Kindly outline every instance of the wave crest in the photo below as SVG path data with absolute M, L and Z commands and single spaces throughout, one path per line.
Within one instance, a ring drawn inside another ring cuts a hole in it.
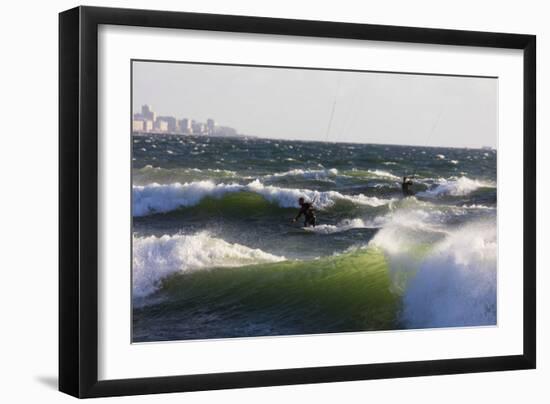
M 401 178 L 393 174 L 388 171 L 377 169 L 373 169 L 363 170 L 354 168 L 354 169 L 344 172 L 344 174 L 348 176 L 369 179 L 377 179 L 384 180 L 399 181 Z
M 144 216 L 153 213 L 167 212 L 182 207 L 193 206 L 197 204 L 204 198 L 208 196 L 219 198 L 229 192 L 236 192 L 241 190 L 243 186 L 236 184 L 216 184 L 211 181 L 199 181 L 183 184 L 178 183 L 168 184 L 161 184 L 155 183 L 143 186 L 133 186 L 133 216 Z
M 407 328 L 424 328 L 454 326 L 472 326 L 496 324 L 496 282 L 497 258 L 496 223 L 491 220 L 483 220 L 452 229 L 445 228 L 432 212 L 403 210 L 391 218 L 368 244 L 382 249 L 388 261 L 394 289 L 403 295 L 402 321 Z
M 334 168 L 329 169 L 293 169 L 288 171 L 264 176 L 263 178 L 268 179 L 274 178 L 289 177 L 302 177 L 306 179 L 311 179 L 320 180 L 328 178 L 335 177 L 339 175 L 339 171 Z
M 419 196 L 433 197 L 437 197 L 445 195 L 456 196 L 465 196 L 481 188 L 494 188 L 495 186 L 493 183 L 485 182 L 463 176 L 449 179 L 439 179 L 437 185 L 433 188 L 423 192 L 418 193 Z
M 210 236 L 206 231 L 191 235 L 164 235 L 160 237 L 153 236 L 145 237 L 133 237 L 133 292 L 135 298 L 142 298 L 156 291 L 160 286 L 161 281 L 172 274 L 216 267 L 234 267 L 255 264 L 282 261 L 286 258 L 267 253 L 259 249 L 254 249 L 235 243 L 229 243 L 221 239 Z
M 482 224 L 477 223 L 460 229 L 435 246 L 428 259 L 424 261 L 410 282 L 403 299 L 404 303 L 403 319 L 409 328 L 492 325 L 496 324 L 496 262 L 497 252 L 496 227 L 488 223 Z
M 335 191 L 328 191 L 322 192 L 314 190 L 282 188 L 270 185 L 265 185 L 258 180 L 255 180 L 246 185 L 236 184 L 216 184 L 211 181 L 200 181 L 188 183 L 159 184 L 155 183 L 143 186 L 133 186 L 133 216 L 143 216 L 156 213 L 165 213 L 183 207 L 196 206 L 206 197 L 220 198 L 227 193 L 242 192 L 252 192 L 260 195 L 269 202 L 274 203 L 283 208 L 298 208 L 298 198 L 303 197 L 314 202 L 317 209 L 324 209 L 331 206 L 338 200 L 344 200 L 356 204 L 376 207 L 388 204 L 391 200 L 366 196 L 362 194 L 352 195 L 345 195 Z

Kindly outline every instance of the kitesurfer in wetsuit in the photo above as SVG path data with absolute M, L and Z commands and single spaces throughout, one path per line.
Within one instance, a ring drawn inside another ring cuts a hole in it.
M 313 204 L 305 201 L 303 197 L 300 197 L 298 201 L 300 206 L 300 210 L 297 215 L 292 221 L 294 223 L 299 219 L 302 214 L 305 218 L 304 223 L 304 227 L 308 227 L 311 226 L 315 227 L 316 223 L 316 218 L 314 213 Z
M 402 187 L 402 191 L 405 198 L 406 197 L 414 195 L 414 193 L 411 188 L 413 184 L 412 177 L 408 177 L 407 176 L 403 177 Z

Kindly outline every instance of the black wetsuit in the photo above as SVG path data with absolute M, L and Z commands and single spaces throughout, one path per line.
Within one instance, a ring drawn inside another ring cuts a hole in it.
M 414 193 L 411 188 L 411 187 L 413 184 L 413 183 L 411 179 L 405 179 L 402 184 L 402 190 L 403 194 L 405 197 L 414 195 Z
M 306 203 L 302 203 L 300 210 L 298 214 L 295 219 L 296 221 L 303 214 L 305 218 L 304 223 L 304 227 L 308 227 L 311 226 L 315 227 L 316 223 L 316 219 L 312 203 L 308 203 L 304 202 Z

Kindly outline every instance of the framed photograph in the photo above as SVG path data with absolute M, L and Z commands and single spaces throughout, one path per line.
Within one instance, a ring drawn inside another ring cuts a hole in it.
M 526 35 L 189 13 L 80 7 L 60 13 L 60 336 L 59 389 L 78 398 L 523 369 L 536 367 L 535 205 L 535 36 Z

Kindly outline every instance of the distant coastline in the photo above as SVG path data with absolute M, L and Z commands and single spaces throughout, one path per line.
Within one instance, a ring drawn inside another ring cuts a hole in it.
M 204 138 L 208 137 L 221 138 L 237 138 L 241 139 L 245 138 L 254 139 L 258 139 L 261 137 L 250 135 L 234 133 L 236 134 L 223 134 L 219 133 L 211 134 L 188 134 L 179 132 L 153 131 L 132 131 L 132 136 L 169 136 L 192 137 L 197 137 Z

